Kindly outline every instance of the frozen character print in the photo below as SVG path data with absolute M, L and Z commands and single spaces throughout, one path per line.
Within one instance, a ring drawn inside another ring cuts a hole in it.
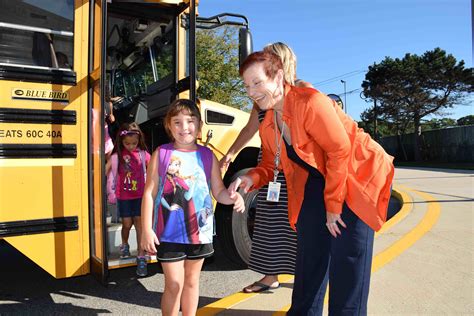
M 136 180 L 132 180 L 131 163 L 131 156 L 129 155 L 123 155 L 124 163 L 125 161 L 124 167 L 126 171 L 125 174 L 123 182 L 123 187 L 124 191 L 135 191 L 137 190 L 136 185 Z M 132 189 L 135 187 L 135 190 Z
M 179 174 L 182 162 L 180 157 L 172 156 L 168 165 L 166 177 L 164 181 L 163 193 L 161 203 L 163 218 L 163 222 L 166 223 L 161 238 L 169 242 L 182 243 L 187 243 L 199 241 L 198 235 L 199 233 L 194 204 L 192 199 L 194 192 L 194 186 L 191 180 L 189 185 L 185 182 L 185 177 Z

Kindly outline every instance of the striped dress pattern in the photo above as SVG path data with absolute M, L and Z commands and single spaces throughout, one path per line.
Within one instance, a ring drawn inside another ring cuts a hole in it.
M 257 196 L 257 203 L 251 252 L 249 262 L 249 268 L 254 271 L 266 275 L 289 274 L 294 274 L 297 246 L 297 237 L 296 233 L 290 226 L 288 218 L 287 189 L 285 177 L 281 171 L 278 176 L 277 180 L 281 185 L 280 197 L 279 202 L 271 202 L 266 200 L 268 188 L 265 186 L 260 189 Z M 265 111 L 259 111 L 259 121 L 261 122 L 265 115 Z M 261 160 L 261 150 L 258 159 Z

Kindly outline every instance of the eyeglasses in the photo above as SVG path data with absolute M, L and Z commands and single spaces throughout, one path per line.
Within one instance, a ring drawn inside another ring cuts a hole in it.
M 121 131 L 119 135 L 121 136 L 134 135 L 140 135 L 140 132 L 135 130 L 125 130 Z

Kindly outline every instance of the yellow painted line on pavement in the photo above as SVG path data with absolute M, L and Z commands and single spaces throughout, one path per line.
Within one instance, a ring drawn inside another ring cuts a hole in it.
M 215 302 L 198 309 L 196 315 L 199 316 L 208 316 L 215 315 L 223 311 L 228 309 L 237 304 L 247 300 L 257 295 L 259 293 L 247 293 L 239 292 L 221 299 Z
M 372 272 L 375 272 L 398 256 L 412 246 L 429 231 L 433 228 L 439 218 L 441 211 L 441 206 L 432 195 L 419 191 L 413 190 L 411 191 L 420 196 L 426 201 L 428 208 L 423 218 L 415 228 L 406 234 L 385 250 L 375 256 L 372 266 Z
M 215 302 L 198 309 L 196 315 L 199 316 L 210 316 L 215 315 L 225 310 L 232 308 L 232 306 L 245 301 L 259 294 L 260 293 L 248 293 L 238 292 L 236 293 L 221 299 Z M 293 279 L 293 275 L 289 275 L 285 274 L 286 275 L 279 275 L 278 279 L 280 283 L 285 283 Z

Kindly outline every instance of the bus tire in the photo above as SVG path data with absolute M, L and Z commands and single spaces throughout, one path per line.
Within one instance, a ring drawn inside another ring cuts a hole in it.
M 219 204 L 216 209 L 217 237 L 224 253 L 237 267 L 244 268 L 248 266 L 252 241 L 253 227 L 255 216 L 255 209 L 258 190 L 254 190 L 247 193 L 239 192 L 243 197 L 245 204 L 245 211 L 242 213 L 234 212 L 232 206 Z M 233 175 L 231 182 L 241 175 L 246 174 L 249 169 L 243 169 Z

